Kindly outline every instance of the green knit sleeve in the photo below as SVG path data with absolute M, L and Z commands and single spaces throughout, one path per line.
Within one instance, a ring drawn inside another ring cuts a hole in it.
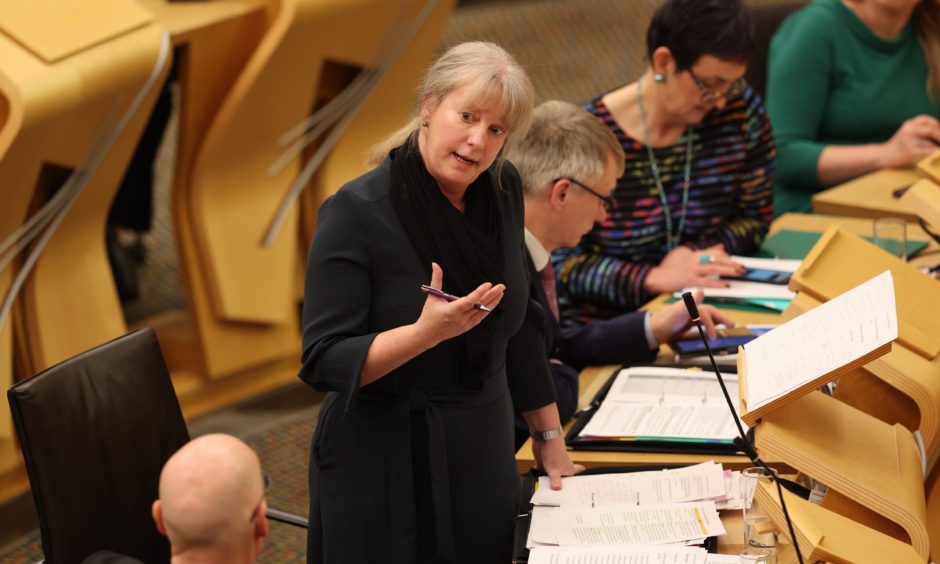
M 777 173 L 779 181 L 789 186 L 802 187 L 810 192 L 818 189 L 817 162 L 825 145 L 818 141 L 818 134 L 825 110 L 833 57 L 832 40 L 838 40 L 838 31 L 831 28 L 840 25 L 807 9 L 787 19 L 772 39 L 769 52 L 767 90 L 767 106 L 777 143 Z

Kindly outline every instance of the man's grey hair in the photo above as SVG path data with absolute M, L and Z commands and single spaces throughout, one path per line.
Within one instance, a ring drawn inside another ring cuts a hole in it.
M 546 101 L 533 110 L 531 125 L 526 136 L 511 149 L 507 157 L 519 171 L 527 197 L 537 195 L 546 189 L 554 179 L 569 177 L 589 185 L 597 181 L 603 173 L 609 159 L 614 158 L 618 178 L 624 172 L 624 151 L 613 133 L 593 115 L 572 103 L 561 101 Z

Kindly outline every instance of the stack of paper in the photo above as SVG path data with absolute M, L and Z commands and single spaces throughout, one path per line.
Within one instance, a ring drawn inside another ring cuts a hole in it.
M 739 564 L 739 557 L 735 555 L 708 554 L 703 548 L 685 547 L 545 547 L 531 550 L 528 564 Z
M 738 507 L 738 477 L 733 473 L 724 471 L 719 463 L 707 462 L 697 465 L 673 470 L 566 477 L 561 490 L 551 490 L 547 478 L 541 479 L 532 500 L 534 506 L 529 532 L 528 547 L 558 546 L 701 544 L 706 537 L 725 533 L 716 510 L 720 507 Z

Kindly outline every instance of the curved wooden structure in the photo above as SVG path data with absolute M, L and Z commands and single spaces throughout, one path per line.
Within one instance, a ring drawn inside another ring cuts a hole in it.
M 791 288 L 801 290 L 784 319 L 800 313 L 884 270 L 892 270 L 898 303 L 899 338 L 890 352 L 842 378 L 834 393 L 837 398 L 888 423 L 900 423 L 912 431 L 919 430 L 923 439 L 929 469 L 940 455 L 940 355 L 930 354 L 940 341 L 940 331 L 930 306 L 940 299 L 940 282 L 919 272 L 916 268 L 847 232 L 833 228 L 822 237 L 805 262 L 791 280 Z
M 131 0 L 41 0 L 34 2 L 9 2 L 0 6 L 0 146 L 0 176 L 4 205 L 0 207 L 0 239 L 9 236 L 53 193 L 91 150 L 108 115 L 122 116 L 145 85 L 159 60 L 162 30 L 153 23 L 151 15 Z M 16 325 L 24 331 L 18 338 L 19 366 L 22 374 L 30 374 L 126 332 L 105 249 L 104 231 L 110 205 L 159 89 L 150 92 L 109 153 L 98 166 L 40 256 L 19 298 Z M 0 383 L 7 387 L 13 382 L 10 322 L 0 328 Z M 10 420 L 5 401 L 0 407 L 0 448 L 9 444 Z M 16 270 L 0 271 L 0 297 L 5 296 Z M 1 456 L 3 462 L 18 462 L 18 456 Z M 160 82 L 169 68 L 168 64 L 160 69 Z
M 211 95 L 202 87 L 215 73 L 192 47 L 180 56 L 182 115 L 174 204 L 180 256 L 188 287 L 190 323 L 177 319 L 157 326 L 172 366 L 215 378 L 284 358 L 296 358 L 300 354 L 297 307 L 299 258 L 305 255 L 298 231 L 297 211 L 292 214 L 284 234 L 269 248 L 260 244 L 275 208 L 300 167 L 296 160 L 275 176 L 268 176 L 268 170 L 284 149 L 276 143 L 279 137 L 336 94 L 373 56 L 379 41 L 405 0 L 391 2 L 376 0 L 285 0 L 269 5 L 270 24 L 219 102 L 217 112 L 208 118 Z M 410 112 L 413 84 L 430 58 L 454 3 L 445 0 L 371 97 L 325 165 L 317 186 L 328 181 L 331 191 L 365 170 L 362 156 L 354 167 L 345 159 L 354 144 L 357 156 L 405 120 Z
M 821 506 L 911 545 L 922 559 L 927 560 L 930 545 L 927 530 L 926 508 L 920 459 L 918 449 L 911 432 L 899 425 L 889 425 L 820 392 L 813 392 L 765 416 L 755 428 L 755 445 L 761 456 L 783 461 L 793 468 L 826 484 L 830 488 Z

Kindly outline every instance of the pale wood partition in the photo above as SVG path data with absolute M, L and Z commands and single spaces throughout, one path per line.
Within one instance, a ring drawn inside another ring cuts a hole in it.
M 911 432 L 899 425 L 889 425 L 820 392 L 813 392 L 765 416 L 756 427 L 755 442 L 758 452 L 775 460 L 780 460 L 830 487 L 822 506 L 890 536 L 908 543 L 926 560 L 930 547 L 926 527 L 926 509 L 919 452 Z
M 305 243 L 298 235 L 298 212 L 294 210 L 282 235 L 268 248 L 260 244 L 278 203 L 299 171 L 299 159 L 272 176 L 268 171 L 284 150 L 276 140 L 335 94 L 334 83 L 349 80 L 354 72 L 366 66 L 374 56 L 380 40 L 402 5 L 409 5 L 409 18 L 421 7 L 401 2 L 362 1 L 286 0 L 269 3 L 257 46 L 245 55 L 243 68 L 225 77 L 229 87 L 215 94 L 204 83 L 213 84 L 212 58 L 225 43 L 199 38 L 205 49 L 197 52 L 195 36 L 180 57 L 181 105 L 180 153 L 174 190 L 174 210 L 180 255 L 188 290 L 189 310 L 185 316 L 171 315 L 153 321 L 173 368 L 214 379 L 287 358 L 299 359 L 298 281 L 299 257 L 305 257 Z M 414 86 L 431 56 L 455 2 L 443 1 L 365 106 L 381 108 L 381 120 L 363 109 L 322 167 L 333 175 L 327 183 L 318 175 L 313 189 L 331 192 L 366 169 L 364 155 L 368 147 L 405 122 L 411 109 Z M 360 156 L 353 166 L 347 158 L 352 151 Z
M 834 226 L 825 233 L 791 280 L 791 289 L 801 291 L 785 317 L 804 311 L 886 270 L 892 271 L 896 291 L 899 325 L 899 338 L 890 352 L 844 378 L 836 389 L 836 397 L 889 423 L 901 423 L 913 430 L 920 429 L 930 465 L 940 456 L 940 356 L 936 353 L 940 344 L 940 322 L 931 306 L 940 300 L 940 282 L 922 273 L 916 268 L 851 233 Z
M 925 559 L 908 544 L 783 490 L 784 500 L 797 537 L 797 542 L 805 562 L 829 562 L 837 564 L 855 564 L 863 562 L 922 563 Z M 765 508 L 779 531 L 788 531 L 777 489 L 760 483 L 754 497 L 758 504 Z M 777 564 L 797 562 L 795 555 L 781 552 Z
M 161 58 L 162 31 L 149 13 L 131 0 L 40 0 L 28 2 L 7 2 L 0 5 L 0 146 L 0 188 L 3 192 L 0 214 L 0 239 L 12 235 L 51 195 L 93 149 L 108 115 L 122 117 L 156 72 L 159 85 L 169 68 Z M 91 175 L 39 258 L 19 296 L 13 319 L 0 328 L 0 383 L 5 389 L 18 379 L 126 332 L 105 251 L 104 230 L 111 202 L 159 90 L 153 87 L 99 166 L 86 172 Z M 0 487 L 24 483 L 19 454 L 14 444 L 10 414 L 6 402 L 0 402 Z M 0 301 L 6 296 L 17 270 L 17 263 L 0 274 Z M 13 371 L 13 325 L 17 327 L 17 375 Z

